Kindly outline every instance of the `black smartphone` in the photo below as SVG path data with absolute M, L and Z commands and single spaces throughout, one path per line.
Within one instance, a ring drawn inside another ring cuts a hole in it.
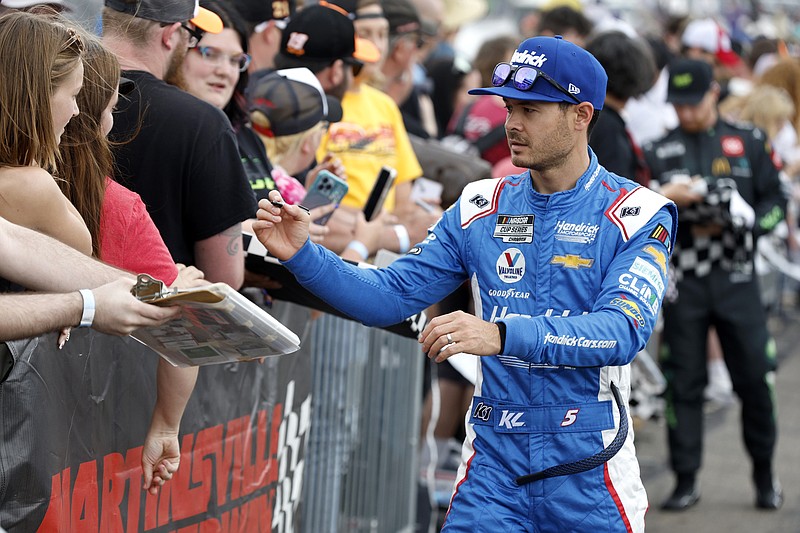
M 384 165 L 379 172 L 375 183 L 371 191 L 363 210 L 366 220 L 371 221 L 381 210 L 386 197 L 396 178 L 397 173 L 395 169 Z
M 321 170 L 317 175 L 314 181 L 308 189 L 305 197 L 302 202 L 303 207 L 309 209 L 333 203 L 338 205 L 348 192 L 348 186 L 345 180 L 326 170 Z M 332 212 L 313 221 L 315 223 L 321 225 L 326 224 L 332 214 Z

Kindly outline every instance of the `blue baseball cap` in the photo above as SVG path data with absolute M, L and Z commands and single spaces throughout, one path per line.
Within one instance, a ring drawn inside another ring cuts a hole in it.
M 602 109 L 606 93 L 607 75 L 604 69 L 591 53 L 559 36 L 551 37 L 540 36 L 531 38 L 522 42 L 511 58 L 511 73 L 502 85 L 468 90 L 471 95 L 496 95 L 504 98 L 528 101 L 562 102 L 573 103 L 586 101 L 592 104 L 596 110 Z M 543 79 L 536 78 L 529 90 L 521 90 L 514 86 L 514 69 L 523 66 L 532 67 L 544 74 Z

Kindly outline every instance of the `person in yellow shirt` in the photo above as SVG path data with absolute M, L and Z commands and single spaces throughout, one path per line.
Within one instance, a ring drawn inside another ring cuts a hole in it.
M 319 161 L 329 153 L 341 160 L 346 171 L 349 190 L 341 205 L 357 210 L 363 208 L 381 168 L 386 165 L 398 171 L 394 185 L 384 203 L 384 209 L 396 215 L 401 224 L 394 225 L 382 241 L 383 247 L 402 253 L 425 238 L 428 227 L 438 219 L 442 211 L 436 207 L 429 211 L 416 204 L 411 197 L 411 189 L 414 180 L 422 175 L 422 169 L 412 148 L 398 107 L 391 97 L 366 82 L 380 73 L 381 61 L 365 64 L 355 72 L 354 79 L 341 102 L 343 113 L 342 120 L 331 126 L 323 138 L 317 153 Z M 355 13 L 354 25 L 359 38 L 369 40 L 380 50 L 383 58 L 388 50 L 388 24 L 378 0 L 360 0 Z

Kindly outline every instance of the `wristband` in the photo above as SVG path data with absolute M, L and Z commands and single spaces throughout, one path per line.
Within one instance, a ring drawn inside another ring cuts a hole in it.
M 393 228 L 398 240 L 399 244 L 399 252 L 403 253 L 407 252 L 410 248 L 410 238 L 407 229 L 401 224 L 395 224 Z
M 353 240 L 346 246 L 346 250 L 352 250 L 359 254 L 363 262 L 369 257 L 369 252 L 367 246 L 362 242 L 357 240 Z
M 92 326 L 95 314 L 95 299 L 91 290 L 87 289 L 82 289 L 78 291 L 81 295 L 83 300 L 83 311 L 79 327 L 90 327 Z

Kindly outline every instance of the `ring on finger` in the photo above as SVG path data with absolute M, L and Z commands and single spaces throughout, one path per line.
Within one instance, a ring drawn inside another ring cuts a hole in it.
M 446 337 L 448 344 L 453 344 L 454 342 L 451 334 L 447 332 Z

